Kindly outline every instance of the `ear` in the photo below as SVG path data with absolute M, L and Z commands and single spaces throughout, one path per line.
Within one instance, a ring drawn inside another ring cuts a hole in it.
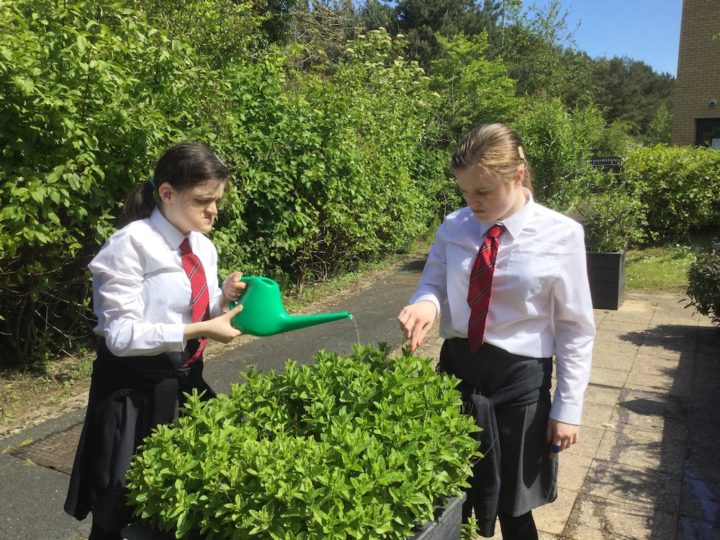
M 167 203 L 171 202 L 175 191 L 171 185 L 167 182 L 163 182 L 158 188 L 158 194 L 161 201 Z
M 523 183 L 525 176 L 525 164 L 520 164 L 517 169 L 516 173 L 513 179 L 513 182 L 517 185 L 522 187 Z

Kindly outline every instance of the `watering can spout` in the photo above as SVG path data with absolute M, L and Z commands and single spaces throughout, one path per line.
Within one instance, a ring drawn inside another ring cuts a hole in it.
M 233 326 L 244 333 L 259 336 L 267 336 L 352 317 L 349 312 L 340 312 L 312 315 L 300 315 L 292 316 L 288 314 L 282 304 L 279 286 L 274 280 L 259 276 L 247 276 L 242 278 L 243 282 L 247 283 L 247 288 L 238 303 L 230 302 L 231 309 L 239 303 L 243 305 L 243 310 L 232 319 Z

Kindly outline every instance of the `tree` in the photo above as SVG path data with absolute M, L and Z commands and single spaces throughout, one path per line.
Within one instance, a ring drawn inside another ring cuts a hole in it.
M 492 19 L 492 15 L 484 10 L 486 6 L 492 7 L 492 2 L 485 2 L 482 9 L 474 0 L 400 0 L 397 4 L 397 14 L 399 30 L 406 34 L 408 41 L 408 56 L 418 61 L 422 67 L 426 68 L 430 66 L 432 59 L 437 58 L 441 52 L 441 47 L 437 40 L 437 36 L 452 37 L 462 32 L 466 35 L 476 35 L 485 30 Z
M 657 74 L 646 63 L 625 57 L 615 57 L 611 59 L 602 58 L 596 62 L 593 87 L 593 100 L 604 112 L 609 122 L 620 120 L 630 124 L 633 134 L 638 135 L 646 133 L 661 104 L 670 107 L 671 94 L 675 79 L 670 74 Z
M 467 37 L 461 33 L 451 38 L 436 36 L 443 54 L 432 62 L 431 88 L 439 94 L 441 102 L 437 111 L 449 145 L 456 143 L 462 135 L 477 124 L 510 120 L 520 105 L 520 101 L 514 95 L 514 81 L 508 77 L 507 71 L 500 60 L 487 59 L 488 37 L 484 32 L 478 35 Z

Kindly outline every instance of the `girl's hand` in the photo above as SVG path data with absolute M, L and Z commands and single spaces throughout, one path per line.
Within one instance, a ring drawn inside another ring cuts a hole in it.
M 437 310 L 435 304 L 429 301 L 423 301 L 403 307 L 398 317 L 398 320 L 404 335 L 405 339 L 410 341 L 410 352 L 414 352 L 416 348 L 421 346 L 426 335 L 434 322 L 437 315 Z
M 212 319 L 196 323 L 186 324 L 184 328 L 184 338 L 191 339 L 200 337 L 204 337 L 225 343 L 229 342 L 242 334 L 242 333 L 231 325 L 231 319 L 242 310 L 242 305 L 237 305 L 236 307 Z
M 248 285 L 241 281 L 243 273 L 237 271 L 230 274 L 223 283 L 222 290 L 223 294 L 222 303 L 223 307 L 227 306 L 229 301 L 236 302 L 240 297 Z
M 568 448 L 579 441 L 579 425 L 565 423 L 555 420 L 549 418 L 546 434 L 546 441 L 551 447 L 550 458 L 553 459 L 556 457 L 557 453 Z

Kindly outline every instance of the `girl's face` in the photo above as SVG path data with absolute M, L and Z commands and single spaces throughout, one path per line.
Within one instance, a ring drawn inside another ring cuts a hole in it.
M 526 198 L 522 183 L 524 175 L 524 165 L 520 165 L 515 175 L 511 181 L 507 182 L 487 174 L 477 167 L 468 167 L 464 169 L 455 171 L 457 184 L 468 206 L 479 221 L 488 222 L 500 221 L 509 217 L 522 207 L 526 202 Z
M 158 190 L 161 202 L 161 210 L 166 219 L 172 224 L 185 236 L 192 231 L 206 233 L 210 231 L 218 212 L 217 203 L 224 193 L 225 182 L 218 180 L 209 180 L 190 188 L 179 191 L 166 182 L 161 185 Z

